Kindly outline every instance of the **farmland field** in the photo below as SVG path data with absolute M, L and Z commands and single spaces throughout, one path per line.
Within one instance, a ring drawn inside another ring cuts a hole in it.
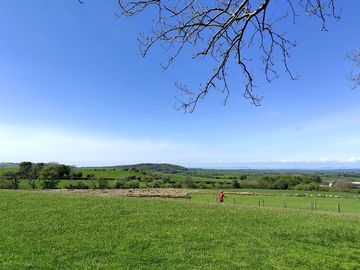
M 2 190 L 0 194 L 0 269 L 248 269 L 360 269 L 360 225 L 359 200 L 348 198 L 318 198 L 319 211 L 292 209 L 290 205 L 307 205 L 311 198 L 287 197 L 289 208 L 281 208 L 283 197 L 262 195 L 267 205 L 260 207 L 256 206 L 259 196 L 244 196 L 228 195 L 225 205 L 217 205 L 213 200 L 214 191 L 192 193 L 192 199 L 147 199 L 120 197 L 95 196 L 83 194 L 53 193 L 42 191 L 18 191 Z M 349 214 L 333 212 L 333 206 L 339 201 L 347 206 Z

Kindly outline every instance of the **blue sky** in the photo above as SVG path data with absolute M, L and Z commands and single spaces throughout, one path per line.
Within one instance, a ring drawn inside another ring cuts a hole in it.
M 352 69 L 352 64 L 344 60 L 344 56 L 353 49 L 360 46 L 360 18 L 358 14 L 360 2 L 356 0 L 338 1 L 342 17 L 339 22 L 329 21 L 329 32 L 320 32 L 320 22 L 314 18 L 300 17 L 296 26 L 289 21 L 283 23 L 289 37 L 299 43 L 292 51 L 290 66 L 299 76 L 299 80 L 292 81 L 284 74 L 270 85 L 261 82 L 256 91 L 264 97 L 261 107 L 255 107 L 242 97 L 237 70 L 231 70 L 232 91 L 227 106 L 222 105 L 223 96 L 216 92 L 210 93 L 193 114 L 185 114 L 173 109 L 177 92 L 173 82 L 178 81 L 197 85 L 209 77 L 207 61 L 194 62 L 190 55 L 184 54 L 166 71 L 161 70 L 160 63 L 166 61 L 166 55 L 161 48 L 155 47 L 146 59 L 139 56 L 137 39 L 139 32 L 145 32 L 152 18 L 151 12 L 136 18 L 118 18 L 113 14 L 119 11 L 115 1 L 87 1 L 83 6 L 76 1 L 39 1 L 2 0 L 0 4 L 0 99 L 0 161 L 18 162 L 25 160 L 50 162 L 54 161 L 77 165 L 109 165 L 145 162 L 168 162 L 192 167 L 271 168 L 360 167 L 360 89 L 351 90 L 345 74 Z

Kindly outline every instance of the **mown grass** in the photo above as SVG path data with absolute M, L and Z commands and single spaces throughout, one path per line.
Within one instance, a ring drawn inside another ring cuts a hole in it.
M 259 208 L 243 205 L 218 205 L 205 203 L 200 200 L 143 199 L 101 196 L 57 194 L 36 191 L 0 191 L 0 269 L 239 269 L 358 269 L 360 265 L 360 216 L 285 209 Z

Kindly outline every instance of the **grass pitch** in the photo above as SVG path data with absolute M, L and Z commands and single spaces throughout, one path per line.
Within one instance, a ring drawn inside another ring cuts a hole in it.
M 23 191 L 0 191 L 0 269 L 240 269 L 360 269 L 360 216 L 356 214 L 329 213 L 317 211 L 287 209 L 231 204 L 219 205 L 208 203 L 204 200 L 147 199 L 119 197 L 103 197 L 87 195 Z

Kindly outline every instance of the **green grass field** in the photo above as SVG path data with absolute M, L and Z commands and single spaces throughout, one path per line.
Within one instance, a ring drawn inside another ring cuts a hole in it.
M 20 191 L 2 190 L 0 196 L 0 269 L 360 269 L 360 214 L 354 210 L 352 214 L 346 214 L 331 212 L 287 209 L 268 207 L 257 207 L 252 204 L 234 204 L 229 197 L 224 205 L 207 202 L 214 195 L 212 191 L 204 194 L 193 194 L 191 200 L 177 199 L 146 199 L 119 197 L 102 197 L 89 195 L 50 193 L 43 191 Z M 355 208 L 359 206 L 359 201 L 347 199 Z M 305 199 L 289 197 L 289 200 Z M 322 199 L 325 203 L 331 200 Z

